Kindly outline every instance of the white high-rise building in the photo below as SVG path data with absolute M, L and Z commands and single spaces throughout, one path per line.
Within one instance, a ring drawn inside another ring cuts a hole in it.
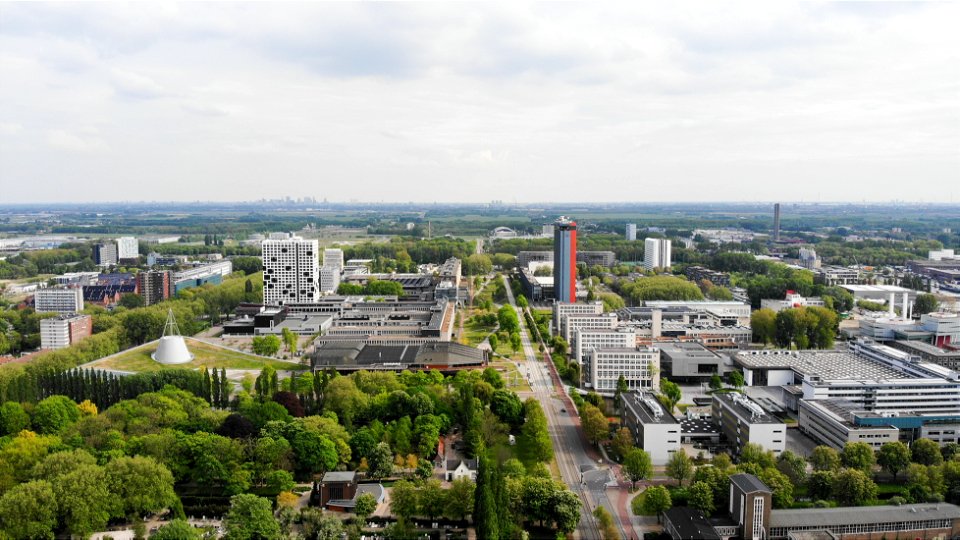
M 83 293 L 81 287 L 64 288 L 56 287 L 37 289 L 34 298 L 36 312 L 76 313 L 84 310 Z
M 648 238 L 645 240 L 644 263 L 644 267 L 648 269 L 660 268 L 665 270 L 671 266 L 671 241 L 666 239 Z
M 336 291 L 341 281 L 341 273 L 339 268 L 325 265 L 320 268 L 320 292 L 324 294 L 332 293 Z
M 291 303 L 307 303 L 316 302 L 319 297 L 320 274 L 317 255 L 319 248 L 317 240 L 306 240 L 298 236 L 291 236 L 281 239 L 267 239 L 262 242 L 262 255 L 264 271 L 264 304 L 274 306 L 280 306 Z
M 626 227 L 625 237 L 627 241 L 635 241 L 637 237 L 636 236 L 637 228 L 636 224 L 628 223 Z
M 139 248 L 138 243 L 135 237 L 121 237 L 117 239 L 117 255 L 119 260 L 130 259 L 136 259 L 139 255 Z
M 344 252 L 340 249 L 330 248 L 323 251 L 323 266 L 328 267 L 334 267 L 341 271 L 344 266 Z

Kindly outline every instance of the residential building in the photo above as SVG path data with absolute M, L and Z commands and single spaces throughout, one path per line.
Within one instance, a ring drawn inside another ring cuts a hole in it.
M 625 239 L 628 241 L 636 241 L 637 237 L 637 227 L 635 223 L 626 223 Z
M 119 261 L 128 262 L 135 262 L 139 256 L 139 247 L 137 239 L 134 237 L 121 237 L 116 240 L 117 248 L 117 256 Z
M 554 245 L 553 255 L 554 263 L 553 271 L 555 300 L 559 302 L 576 302 L 577 250 L 577 222 L 562 217 L 555 222 Z
M 588 375 L 584 377 L 587 385 L 599 393 L 609 395 L 616 393 L 618 380 L 622 376 L 630 390 L 659 390 L 659 350 L 655 348 L 634 346 L 627 348 L 591 349 L 585 353 Z
M 81 340 L 92 335 L 92 318 L 88 315 L 69 314 L 40 320 L 41 349 L 61 349 L 77 343 Z
M 695 283 L 699 283 L 705 280 L 711 282 L 714 286 L 730 287 L 730 275 L 726 273 L 717 271 L 701 266 L 693 265 L 695 266 L 688 266 L 685 270 L 685 274 L 689 280 Z
M 821 297 L 804 297 L 792 290 L 788 290 L 784 299 L 761 299 L 761 308 L 766 309 L 770 309 L 775 312 L 779 312 L 785 309 L 799 307 L 809 307 L 814 306 L 822 308 L 825 304 Z
M 118 262 L 118 252 L 117 245 L 112 242 L 107 243 L 102 243 L 93 247 L 94 262 L 99 266 L 115 266 Z
M 172 293 L 172 276 L 170 271 L 164 270 L 162 271 L 156 270 L 150 271 L 142 271 L 136 275 L 137 287 L 139 294 L 144 300 L 144 304 L 148 306 L 161 302 L 171 297 Z
M 633 436 L 636 447 L 643 449 L 650 454 L 653 465 L 658 466 L 665 465 L 672 455 L 680 449 L 681 441 L 681 424 L 659 401 L 654 393 L 643 391 L 635 391 L 622 396 L 624 413 L 623 418 L 624 426 L 628 428 Z
M 83 290 L 81 287 L 49 287 L 47 288 L 41 288 L 36 291 L 34 297 L 34 307 L 36 312 L 55 312 L 63 314 L 72 313 L 78 313 L 84 309 Z
M 665 270 L 671 268 L 671 241 L 666 239 L 650 238 L 646 238 L 644 245 L 644 267 L 649 270 L 656 269 Z
M 616 261 L 616 254 L 612 251 L 578 251 L 576 257 L 577 263 L 583 263 L 590 267 L 595 266 L 611 267 L 615 265 Z
M 341 249 L 333 248 L 328 248 L 323 250 L 323 266 L 337 268 L 338 271 L 343 269 L 344 265 L 344 254 Z
M 798 425 L 801 430 L 819 443 L 830 446 L 841 451 L 847 443 L 862 442 L 870 445 L 874 450 L 878 450 L 884 443 L 899 441 L 899 428 L 889 425 L 857 425 L 855 418 L 857 408 L 852 402 L 842 399 L 810 400 L 800 399 L 798 411 Z
M 446 466 L 445 475 L 446 481 L 452 482 L 462 478 L 466 478 L 472 481 L 476 481 L 476 477 L 478 472 L 478 463 L 476 459 L 449 459 L 444 461 Z
M 758 404 L 742 394 L 734 392 L 713 394 L 712 411 L 714 420 L 720 425 L 721 431 L 737 453 L 748 443 L 758 444 L 766 450 L 772 450 L 777 456 L 785 449 L 786 437 L 786 425 L 781 421 L 775 418 Z
M 320 268 L 320 290 L 321 294 L 335 293 L 340 283 L 340 270 L 338 267 L 325 265 Z
M 305 240 L 297 235 L 274 240 L 272 233 L 270 239 L 262 241 L 262 253 L 264 272 L 264 304 L 279 306 L 291 303 L 299 303 L 316 302 L 319 296 L 318 240 Z

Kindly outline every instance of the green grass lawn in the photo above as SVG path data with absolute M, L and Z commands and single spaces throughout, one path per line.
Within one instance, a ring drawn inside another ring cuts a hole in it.
M 481 343 L 492 332 L 496 325 L 485 325 L 479 324 L 474 321 L 464 323 L 464 344 L 475 347 Z
M 301 364 L 270 359 L 226 349 L 204 342 L 186 339 L 187 347 L 194 356 L 194 360 L 186 364 L 168 365 L 157 363 L 150 356 L 156 349 L 157 343 L 146 344 L 126 351 L 114 356 L 93 363 L 88 367 L 135 372 L 145 372 L 169 369 L 198 369 L 203 368 L 248 369 L 252 370 L 261 369 L 269 365 L 278 370 L 298 370 L 303 368 Z
M 502 360 L 497 360 L 490 363 L 490 366 L 500 371 L 508 389 L 515 392 L 526 392 L 531 390 L 531 389 L 525 378 L 520 373 L 516 366 L 513 362 Z

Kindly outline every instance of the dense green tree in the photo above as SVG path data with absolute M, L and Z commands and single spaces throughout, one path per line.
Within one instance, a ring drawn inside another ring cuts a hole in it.
M 921 438 L 916 440 L 912 443 L 910 448 L 911 456 L 911 460 L 922 465 L 940 465 L 943 461 L 938 444 L 930 439 Z
M 839 505 L 844 506 L 861 506 L 867 504 L 872 500 L 876 498 L 877 491 L 877 487 L 870 477 L 861 470 L 858 469 L 846 468 L 837 473 L 834 478 L 832 495 Z
M 751 327 L 753 331 L 753 341 L 758 343 L 769 344 L 773 343 L 776 338 L 776 312 L 770 309 L 764 308 L 752 312 L 751 317 Z
M 834 449 L 828 446 L 821 445 L 814 448 L 809 458 L 810 463 L 815 471 L 835 471 L 839 469 L 841 464 L 841 459 L 839 453 Z
M 55 483 L 58 478 L 74 470 L 83 465 L 97 465 L 97 459 L 84 449 L 76 449 L 71 451 L 64 451 L 53 453 L 48 455 L 33 468 L 31 476 L 35 479 L 46 480 Z
M 807 485 L 807 492 L 811 499 L 816 500 L 827 500 L 832 497 L 833 485 L 836 474 L 835 469 L 829 469 L 825 470 L 816 470 L 808 476 Z
M 393 471 L 393 455 L 389 444 L 385 442 L 380 442 L 374 448 L 369 457 L 369 475 L 373 478 L 377 479 L 386 477 L 391 475 Z
M 631 481 L 632 487 L 635 487 L 636 482 L 650 477 L 653 471 L 652 463 L 650 455 L 642 449 L 634 448 L 627 453 L 623 461 L 623 469 L 627 476 Z
M 272 335 L 261 336 L 257 336 L 252 339 L 252 349 L 255 354 L 265 356 L 275 356 L 281 347 L 281 340 L 278 336 L 270 334 Z
M 547 463 L 553 458 L 553 449 L 549 434 L 546 417 L 538 401 L 533 398 L 528 398 L 524 403 L 525 421 L 521 429 L 521 434 L 518 442 L 521 449 L 528 461 Z
M 876 462 L 876 457 L 873 450 L 869 444 L 861 442 L 856 442 L 852 443 L 847 443 L 840 455 L 841 461 L 844 467 L 856 469 L 860 470 L 869 475 L 871 473 Z M 939 456 L 939 450 L 936 455 Z
M 603 540 L 620 540 L 620 536 L 619 531 L 615 524 L 613 518 L 603 505 L 598 505 L 592 514 L 595 518 Z
M 661 378 L 660 385 L 660 389 L 661 395 L 667 399 L 671 412 L 682 397 L 682 393 L 678 385 L 664 378 Z
M 597 408 L 590 404 L 586 404 L 581 410 L 581 425 L 584 433 L 588 440 L 595 445 L 609 436 L 609 422 L 602 412 Z
M 740 463 L 753 463 L 757 465 L 762 469 L 776 466 L 776 461 L 773 452 L 756 443 L 747 443 L 741 448 L 740 457 Z
M 275 540 L 281 538 L 281 532 L 280 527 L 273 515 L 270 500 L 251 494 L 241 494 L 230 497 L 230 508 L 223 518 L 224 536 L 227 540 Z
M 51 483 L 43 480 L 38 480 L 16 485 L 0 497 L 0 537 L 8 537 L 12 539 L 53 539 L 57 523 L 58 503 Z
M 671 455 L 666 465 L 665 471 L 668 477 L 677 480 L 678 485 L 682 486 L 685 479 L 689 478 L 693 475 L 694 469 L 693 462 L 682 448 Z
M 777 469 L 773 467 L 767 467 L 760 472 L 758 478 L 773 491 L 773 503 L 775 508 L 788 508 L 792 506 L 794 502 L 793 495 L 794 486 L 787 475 L 783 474 Z
M 788 477 L 791 483 L 798 486 L 804 484 L 807 475 L 806 471 L 807 463 L 804 458 L 788 450 L 784 450 L 777 458 L 776 463 L 776 469 Z
M 673 505 L 670 493 L 664 486 L 649 486 L 643 493 L 643 512 L 649 514 L 655 514 L 659 524 L 661 514 L 672 507 Z
M 30 426 L 30 418 L 28 414 L 20 403 L 12 402 L 5 402 L 0 407 L 0 436 L 7 435 L 14 435 Z
M 475 501 L 475 483 L 468 478 L 465 477 L 454 480 L 445 501 L 444 514 L 454 519 L 462 520 L 473 512 Z
M 634 439 L 632 434 L 629 429 L 630 428 L 622 427 L 617 430 L 611 438 L 610 447 L 618 460 L 622 461 L 627 454 L 634 448 Z
M 57 434 L 80 419 L 80 411 L 76 403 L 64 396 L 57 395 L 49 397 L 39 402 L 35 407 L 33 423 L 39 433 L 46 434 Z
M 910 448 L 900 441 L 894 441 L 883 444 L 877 453 L 877 463 L 886 471 L 893 475 L 896 480 L 899 473 L 905 470 L 909 466 L 911 459 L 911 455 Z
M 377 506 L 377 501 L 373 494 L 367 492 L 361 494 L 357 497 L 354 512 L 361 522 L 365 522 L 366 518 L 373 514 Z
M 937 311 L 939 308 L 939 303 L 936 297 L 933 294 L 926 293 L 922 294 L 918 294 L 914 302 L 913 309 L 913 315 L 921 315 Z
M 175 519 L 157 528 L 155 532 L 150 535 L 150 540 L 199 540 L 201 537 L 201 531 L 183 519 Z
M 736 388 L 741 388 L 745 385 L 745 381 L 742 372 L 734 370 L 728 373 L 728 383 Z
M 59 477 L 53 486 L 61 521 L 67 531 L 71 534 L 85 537 L 93 532 L 104 530 L 110 518 L 122 515 L 121 504 L 116 494 L 111 493 L 107 476 L 103 468 L 95 465 L 81 465 L 72 471 Z
M 702 511 L 708 517 L 715 509 L 713 497 L 713 492 L 710 486 L 704 482 L 694 482 L 688 490 L 688 502 L 689 506 L 696 508 Z

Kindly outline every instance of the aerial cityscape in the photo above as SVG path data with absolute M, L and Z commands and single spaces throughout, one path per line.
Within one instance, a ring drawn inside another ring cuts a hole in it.
M 335 539 L 844 540 L 960 538 L 960 201 L 960 99 L 958 5 L 943 2 L 642 6 L 623 4 L 397 3 L 0 4 L 0 143 L 0 539 L 227 540 Z

